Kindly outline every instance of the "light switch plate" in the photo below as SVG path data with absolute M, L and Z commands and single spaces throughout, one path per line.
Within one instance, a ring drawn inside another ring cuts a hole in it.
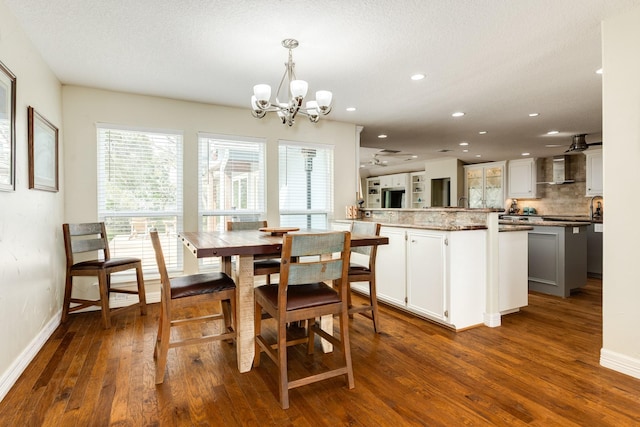
M 573 234 L 579 234 L 579 227 L 573 227 Z

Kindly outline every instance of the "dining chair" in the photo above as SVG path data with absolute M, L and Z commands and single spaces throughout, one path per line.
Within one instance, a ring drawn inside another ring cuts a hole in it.
M 106 229 L 104 222 L 71 224 L 67 223 L 62 224 L 66 258 L 66 273 L 65 290 L 61 322 L 66 322 L 70 313 L 93 306 L 97 306 L 101 308 L 104 327 L 107 329 L 111 327 L 111 316 L 119 312 L 139 306 L 141 315 L 145 315 L 147 310 L 141 259 L 137 258 L 111 258 Z M 99 300 L 91 300 L 72 297 L 73 277 L 78 276 L 96 276 L 98 280 Z M 133 290 L 111 287 L 111 273 L 136 269 L 137 285 L 137 290 Z M 109 299 L 111 293 L 138 294 L 138 303 L 114 309 L 110 308 Z M 91 259 L 84 259 L 88 256 L 80 254 L 92 253 Z M 81 261 L 75 257 L 84 257 Z M 79 304 L 72 307 L 71 304 Z M 97 251 L 97 258 L 94 258 Z
M 356 257 L 352 256 L 351 259 L 348 274 L 349 289 L 348 290 L 348 309 L 350 316 L 359 313 L 373 320 L 374 332 L 381 333 L 378 309 L 375 267 L 377 251 L 377 245 L 370 246 L 352 247 L 351 254 L 362 254 L 367 258 L 364 264 L 353 262 Z M 355 282 L 368 282 L 369 288 L 369 305 L 353 306 L 351 299 L 351 283 Z M 381 227 L 379 223 L 363 221 L 353 221 L 351 231 L 355 235 L 374 235 L 379 236 Z
M 169 278 L 158 233 L 156 229 L 149 231 L 156 258 L 161 280 L 161 304 L 156 344 L 154 350 L 154 359 L 156 363 L 155 384 L 163 383 L 167 360 L 168 350 L 171 348 L 220 340 L 228 340 L 236 337 L 235 323 L 236 319 L 235 299 L 236 289 L 235 282 L 226 274 L 221 272 L 205 273 Z M 223 332 L 171 340 L 171 328 L 194 323 L 212 322 L 224 319 Z M 179 316 L 180 310 L 190 307 L 208 307 L 206 303 L 218 301 L 231 308 L 197 317 Z
M 300 234 L 284 234 L 281 260 L 280 283 L 260 286 L 255 289 L 255 346 L 254 367 L 259 367 L 261 355 L 264 351 L 277 366 L 279 374 L 279 397 L 282 408 L 286 410 L 289 406 L 289 390 L 298 387 L 329 378 L 346 375 L 349 390 L 354 388 L 354 381 L 350 348 L 347 305 L 347 279 L 350 251 L 350 232 L 335 232 Z M 315 333 L 341 349 L 342 357 L 342 366 L 293 380 L 289 379 L 287 355 L 287 346 L 306 343 L 308 353 L 313 354 Z M 316 317 L 338 315 L 340 320 L 339 338 L 324 332 L 316 322 Z M 305 337 L 287 341 L 287 323 L 307 321 L 307 332 Z M 263 309 L 276 321 L 276 344 L 271 343 L 270 334 L 263 335 L 262 330 Z M 338 290 L 324 282 L 332 283 L 338 283 Z M 338 257 L 333 257 L 333 253 L 339 253 Z
M 254 276 L 266 276 L 266 284 L 271 284 L 271 275 L 279 273 L 280 269 L 280 261 L 278 257 L 275 258 L 268 255 L 254 255 Z M 256 230 L 267 226 L 267 221 L 228 221 L 226 224 L 227 231 Z

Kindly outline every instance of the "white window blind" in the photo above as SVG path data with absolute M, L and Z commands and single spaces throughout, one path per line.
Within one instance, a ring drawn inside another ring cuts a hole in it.
M 315 145 L 286 141 L 280 141 L 279 148 L 279 195 L 280 225 L 304 228 L 327 229 L 329 220 L 333 217 L 333 188 L 334 164 L 333 160 L 334 150 L 332 146 L 324 145 Z
M 182 271 L 182 251 L 176 235 L 182 227 L 183 210 L 182 183 L 182 151 L 183 139 L 182 132 L 125 128 L 114 125 L 99 124 L 97 128 L 98 150 L 98 218 L 106 224 L 112 257 L 141 257 L 145 272 L 158 273 L 155 258 L 148 231 L 155 227 L 159 233 L 168 271 Z
M 201 133 L 198 137 L 199 143 L 199 207 L 200 229 L 204 231 L 223 231 L 226 226 L 226 221 L 257 220 L 265 217 L 265 141 L 261 139 L 223 135 L 217 135 Z

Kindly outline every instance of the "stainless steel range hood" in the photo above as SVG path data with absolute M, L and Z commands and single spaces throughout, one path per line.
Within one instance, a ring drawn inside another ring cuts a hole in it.
M 554 156 L 552 160 L 552 176 L 551 180 L 547 181 L 539 182 L 536 184 L 554 184 L 552 185 L 575 183 L 575 180 L 570 178 L 568 156 L 563 155 L 561 156 Z

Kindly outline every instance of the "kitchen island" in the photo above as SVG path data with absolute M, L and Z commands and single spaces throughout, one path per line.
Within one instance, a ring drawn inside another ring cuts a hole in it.
M 376 264 L 377 297 L 380 301 L 459 331 L 483 324 L 493 327 L 500 325 L 501 315 L 516 311 L 527 304 L 527 288 L 526 265 L 527 260 L 526 239 L 530 226 L 522 225 L 499 226 L 498 220 L 499 211 L 491 209 L 443 208 L 417 209 L 367 209 L 369 216 L 361 219 L 381 223 L 381 235 L 389 238 L 389 245 L 379 247 Z M 352 284 L 353 289 L 364 294 L 368 293 L 368 285 Z M 347 229 L 351 221 L 336 221 L 334 228 Z M 504 254 L 505 261 L 500 263 L 500 253 Z M 513 247 L 505 247 L 515 242 L 519 242 Z M 351 260 L 357 262 L 357 255 Z
M 535 217 L 522 219 L 521 217 L 508 217 L 501 219 L 500 224 L 521 224 L 525 222 L 534 228 L 528 232 L 528 249 L 529 253 L 528 270 L 528 280 L 529 290 L 565 298 L 570 296 L 572 292 L 586 285 L 587 277 L 587 232 L 592 223 L 586 221 L 564 220 L 554 217 Z

